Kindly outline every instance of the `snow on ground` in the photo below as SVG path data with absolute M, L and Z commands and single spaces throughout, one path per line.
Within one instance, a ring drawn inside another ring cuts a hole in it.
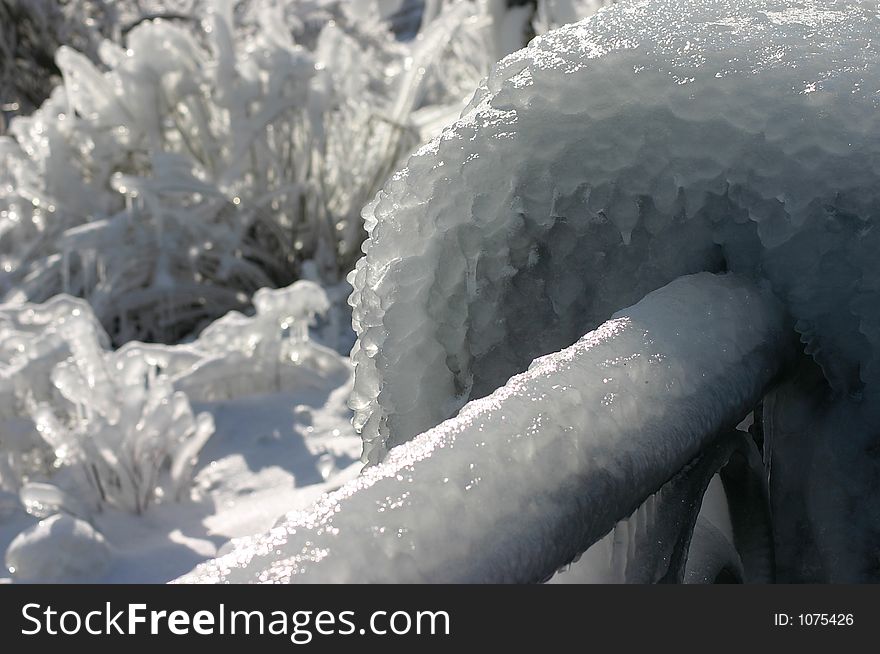
M 196 410 L 211 413 L 217 429 L 201 454 L 189 502 L 155 504 L 140 517 L 111 508 L 96 516 L 93 523 L 109 544 L 113 559 L 102 576 L 88 581 L 123 583 L 162 583 L 185 573 L 201 562 L 217 555 L 230 539 L 266 530 L 288 511 L 309 507 L 322 493 L 334 489 L 358 474 L 361 442 L 351 426 L 346 402 L 349 384 L 315 390 L 260 395 L 210 403 L 196 403 Z M 40 521 L 24 512 L 14 495 L 0 493 L 0 551 L 4 551 L 19 533 Z

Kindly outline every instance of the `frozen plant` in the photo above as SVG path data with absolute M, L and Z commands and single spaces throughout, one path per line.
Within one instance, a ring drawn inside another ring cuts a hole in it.
M 15 115 L 28 114 L 41 104 L 60 80 L 60 72 L 54 61 L 56 51 L 62 45 L 73 47 L 95 61 L 99 62 L 98 49 L 101 39 L 108 38 L 118 42 L 124 34 L 139 22 L 149 18 L 164 17 L 170 19 L 196 21 L 196 9 L 202 0 L 0 0 L 0 135 L 4 132 L 6 123 Z
M 50 404 L 35 404 L 30 411 L 38 432 L 54 451 L 56 468 L 76 468 L 80 479 L 89 484 L 97 507 L 110 506 L 140 514 L 153 502 L 160 487 L 164 487 L 174 499 L 179 499 L 189 483 L 192 469 L 200 450 L 213 432 L 213 422 L 209 413 L 194 415 L 185 394 L 175 390 L 168 379 L 157 375 L 146 359 L 119 358 L 102 350 L 86 322 L 74 322 L 66 332 L 72 354 L 69 359 L 58 364 L 52 372 L 52 380 L 62 396 L 74 407 L 71 414 L 58 416 Z M 86 493 L 73 491 L 74 497 L 89 497 Z M 167 484 L 161 478 L 167 466 Z M 26 485 L 21 494 L 27 498 L 28 489 Z
M 255 394 L 326 387 L 328 380 L 335 385 L 344 384 L 351 374 L 350 364 L 332 349 L 315 342 L 309 337 L 309 326 L 317 315 L 325 315 L 331 307 L 327 295 L 319 284 L 301 279 L 288 287 L 280 289 L 260 289 L 254 296 L 255 315 L 246 316 L 238 312 L 231 312 L 208 326 L 191 345 L 167 349 L 176 351 L 182 347 L 191 348 L 202 356 L 201 360 L 174 377 L 175 386 L 194 400 L 213 401 Z
M 29 415 L 29 406 L 46 401 L 59 406 L 67 403 L 51 382 L 51 373 L 56 365 L 70 356 L 71 352 L 66 333 L 74 322 L 87 325 L 94 338 L 105 348 L 109 340 L 87 304 L 81 299 L 60 295 L 43 304 L 0 305 L 0 488 L 14 491 L 32 475 L 41 475 L 48 472 L 53 460 L 51 451 L 35 430 Z
M 54 53 L 61 44 L 72 45 L 92 57 L 97 57 L 97 45 L 103 34 L 108 34 L 115 21 L 115 12 L 111 4 L 98 0 L 0 0 L 0 135 L 4 132 L 5 124 L 13 115 L 29 113 L 41 104 L 58 80 L 59 72 L 54 63 Z
M 156 376 L 149 358 L 105 351 L 109 340 L 86 303 L 76 298 L 57 296 L 44 305 L 26 304 L 0 307 L 0 481 L 7 490 L 21 490 L 25 503 L 70 507 L 99 502 L 140 513 L 152 499 L 161 470 L 168 463 L 171 493 L 177 496 L 185 487 L 196 455 L 213 430 L 209 415 L 194 416 L 185 395 L 174 390 L 169 379 Z M 74 484 L 69 497 L 33 482 L 61 469 L 76 468 L 80 481 L 91 485 L 93 494 Z
M 350 10 L 329 14 L 340 18 L 318 26 L 311 50 L 294 42 L 282 8 L 266 1 L 251 8 L 260 29 L 237 31 L 232 0 L 215 0 L 204 23 L 145 20 L 126 33 L 124 49 L 108 39 L 99 44 L 100 65 L 66 45 L 55 56 L 64 81 L 34 114 L 16 118 L 0 141 L 0 293 L 8 302 L 41 301 L 63 292 L 86 298 L 116 344 L 134 339 L 175 343 L 230 309 L 246 308 L 255 289 L 290 284 L 312 260 L 322 281 L 337 282 L 355 260 L 362 237 L 361 207 L 421 136 L 460 110 L 465 92 L 484 74 L 492 60 L 481 45 L 488 26 L 477 5 L 463 0 L 445 7 L 425 33 L 408 42 L 398 41 L 380 20 L 353 19 Z
M 219 400 L 262 393 L 342 385 L 348 381 L 352 368 L 333 350 L 310 339 L 308 325 L 330 308 L 327 295 L 317 283 L 301 280 L 284 289 L 259 289 L 254 297 L 255 313 L 250 317 L 234 311 L 208 326 L 194 342 L 172 346 L 132 342 L 110 352 L 106 335 L 85 301 L 59 295 L 46 304 L 0 305 L 0 482 L 9 492 L 22 489 L 22 496 L 31 511 L 45 516 L 58 509 L 87 516 L 90 506 L 107 504 L 139 513 L 151 502 L 157 486 L 166 485 L 167 496 L 178 497 L 186 489 L 195 457 L 213 430 L 209 414 L 194 415 L 188 401 Z M 53 474 L 60 475 L 57 488 L 38 480 L 47 479 L 54 484 Z M 168 466 L 167 484 L 162 470 Z
M 49 375 L 54 366 L 71 355 L 69 333 L 73 325 L 88 331 L 97 344 L 104 348 L 108 347 L 109 340 L 88 304 L 81 299 L 60 295 L 43 304 L 0 305 L 0 418 L 23 414 L 21 401 L 26 397 L 38 401 L 49 400 L 53 393 Z

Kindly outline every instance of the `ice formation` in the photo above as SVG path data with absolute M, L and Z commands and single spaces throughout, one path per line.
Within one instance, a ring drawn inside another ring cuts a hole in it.
M 7 120 L 17 114 L 28 114 L 45 99 L 53 84 L 57 70 L 52 63 L 54 52 L 61 43 L 72 45 L 92 56 L 96 56 L 100 32 L 110 32 L 114 10 L 105 3 L 92 0 L 68 0 L 62 3 L 54 0 L 0 0 L 0 134 L 4 133 Z
M 872 3 L 712 1 L 682 7 L 671 0 L 619 4 L 584 22 L 554 31 L 497 64 L 459 121 L 415 154 L 364 212 L 369 238 L 353 275 L 356 379 L 352 403 L 371 467 L 360 480 L 190 576 L 195 581 L 384 580 L 537 581 L 569 562 L 664 487 L 766 396 L 761 421 L 774 517 L 773 539 L 788 579 L 853 580 L 876 577 L 877 517 L 873 508 L 857 509 L 878 480 L 876 450 L 880 381 L 874 347 L 880 335 L 876 273 L 879 133 L 877 111 L 880 17 Z M 806 356 L 790 357 L 798 336 Z
M 626 519 L 618 522 L 608 534 L 548 581 L 554 584 L 613 583 L 663 583 L 676 582 L 710 584 L 720 581 L 742 583 L 768 583 L 776 579 L 776 565 L 764 465 L 752 434 L 738 430 L 724 432 L 705 448 L 698 458 L 665 484 Z
M 869 269 L 879 234 L 871 228 L 878 199 L 876 86 L 878 17 L 867 8 L 831 3 L 707 2 L 683 12 L 675 2 L 649 2 L 617 6 L 581 23 L 555 31 L 499 63 L 460 120 L 414 155 L 364 212 L 370 237 L 353 275 L 356 383 L 353 403 L 370 462 L 380 461 L 386 450 L 450 416 L 469 399 L 486 395 L 537 356 L 562 348 L 619 309 L 678 276 L 700 270 L 728 270 L 769 281 L 797 321 L 796 328 L 835 390 L 846 395 L 872 391 L 879 374 L 872 348 L 880 334 Z
M 351 375 L 350 366 L 333 350 L 310 339 L 309 326 L 317 315 L 325 315 L 331 307 L 325 292 L 317 283 L 301 280 L 283 289 L 261 289 L 254 294 L 255 314 L 251 317 L 233 311 L 208 326 L 191 345 L 157 349 L 163 352 L 196 352 L 200 360 L 185 366 L 174 366 L 178 371 L 173 376 L 176 388 L 185 392 L 191 399 L 213 401 L 251 394 L 276 392 L 285 389 L 300 389 L 324 385 L 328 380 L 340 385 Z

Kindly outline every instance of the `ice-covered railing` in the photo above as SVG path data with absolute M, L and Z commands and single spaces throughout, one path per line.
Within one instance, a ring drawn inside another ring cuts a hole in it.
M 194 415 L 189 401 L 221 400 L 252 394 L 307 388 L 328 382 L 345 384 L 351 369 L 339 355 L 309 338 L 308 325 L 330 307 L 324 290 L 313 282 L 299 281 L 285 289 L 261 289 L 254 297 L 255 314 L 250 317 L 234 312 L 212 323 L 192 343 L 170 346 L 132 342 L 115 351 L 108 349 L 108 338 L 85 301 L 60 295 L 47 304 L 0 305 L 0 488 L 17 491 L 34 512 L 47 515 L 60 509 L 79 516 L 106 505 L 141 513 L 161 490 L 167 499 L 177 499 L 187 490 L 192 467 L 201 448 L 214 431 L 209 413 Z
M 723 432 L 706 444 L 699 455 L 639 506 L 627 519 L 619 521 L 612 530 L 549 580 L 553 584 L 612 583 L 766 583 L 775 580 L 775 559 L 764 466 L 752 434 L 737 429 Z
M 340 493 L 197 572 L 194 580 L 538 580 L 576 555 L 708 451 L 715 439 L 758 406 L 775 553 L 781 580 L 875 580 L 879 527 L 873 506 L 863 506 L 880 478 L 877 444 L 880 404 L 876 349 L 880 341 L 876 265 L 880 130 L 875 93 L 880 83 L 880 18 L 872 6 L 828 1 L 708 1 L 687 6 L 668 0 L 618 4 L 583 22 L 551 32 L 498 64 L 460 120 L 414 155 L 364 212 L 369 236 L 353 274 L 356 378 L 352 404 L 365 441 L 365 459 L 378 465 Z M 652 370 L 645 352 L 611 316 L 637 313 L 650 349 L 678 351 Z M 705 273 L 732 274 L 764 300 L 747 306 L 715 285 L 726 283 Z M 735 356 L 749 342 L 758 347 L 760 366 Z M 787 354 L 796 338 L 805 346 L 796 364 Z M 688 503 L 700 501 L 695 484 Z
M 718 437 L 738 423 L 785 362 L 791 339 L 781 305 L 772 295 L 736 278 L 705 273 L 679 279 L 621 312 L 565 350 L 541 358 L 488 397 L 469 403 L 458 415 L 391 451 L 385 461 L 319 502 L 314 509 L 293 515 L 265 535 L 239 541 L 234 552 L 198 568 L 189 581 L 232 582 L 388 582 L 530 582 L 544 580 L 584 551 L 666 485 L 672 489 L 656 501 L 664 512 L 658 526 L 667 537 L 646 545 L 650 553 L 669 546 L 643 581 L 682 578 L 690 532 L 700 501 L 681 489 L 703 488 L 727 454 L 714 452 Z M 682 473 L 695 460 L 696 475 Z M 671 555 L 682 537 L 685 551 Z

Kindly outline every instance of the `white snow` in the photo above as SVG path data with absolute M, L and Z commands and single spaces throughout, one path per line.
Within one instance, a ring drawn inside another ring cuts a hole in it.
M 18 535 L 12 542 L 6 552 L 6 566 L 15 579 L 28 582 L 42 581 L 47 582 L 82 581 L 98 578 L 108 567 L 111 556 L 110 550 L 103 536 L 86 521 L 66 515 L 53 515 Z

